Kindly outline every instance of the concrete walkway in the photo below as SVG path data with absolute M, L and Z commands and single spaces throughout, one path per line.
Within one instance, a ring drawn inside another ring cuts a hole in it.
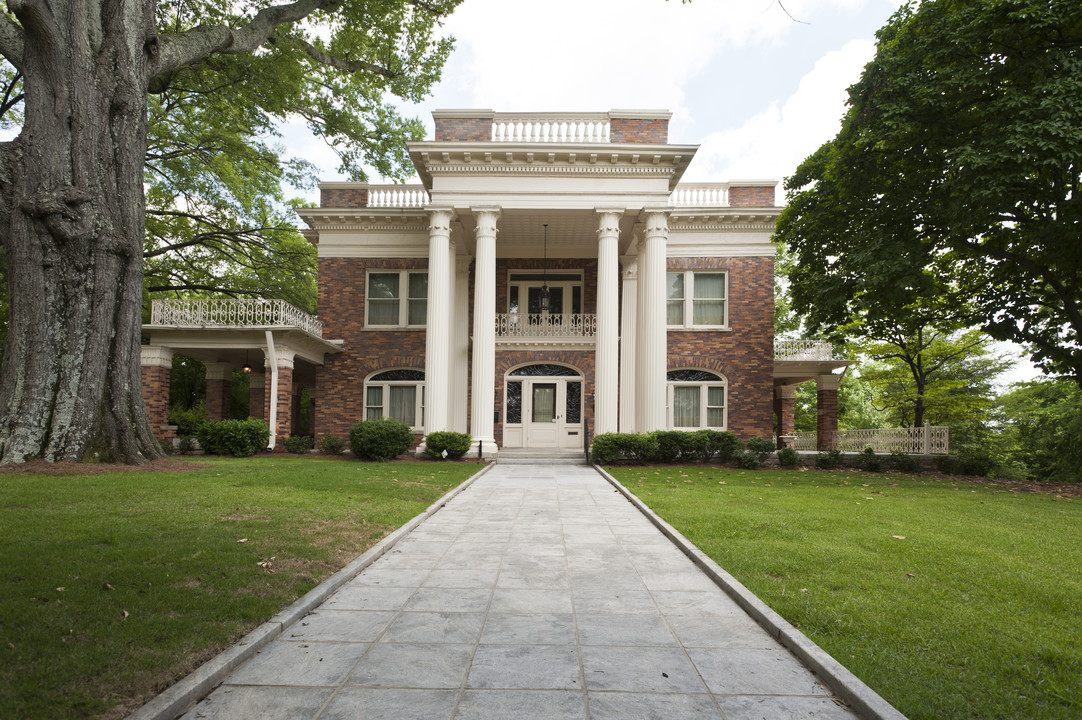
M 699 718 L 856 718 L 822 681 L 774 639 L 593 468 L 581 466 L 497 465 L 421 524 L 372 565 L 229 676 L 221 686 L 184 716 L 185 720 L 413 718 Z

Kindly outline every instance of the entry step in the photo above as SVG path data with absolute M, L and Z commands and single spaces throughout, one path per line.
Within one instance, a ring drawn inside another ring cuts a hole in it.
M 584 450 L 573 450 L 538 448 L 501 448 L 496 461 L 502 464 L 538 464 L 551 465 L 555 464 L 578 465 L 586 464 Z

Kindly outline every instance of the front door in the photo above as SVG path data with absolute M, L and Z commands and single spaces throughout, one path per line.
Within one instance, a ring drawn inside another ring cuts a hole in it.
M 582 448 L 582 381 L 580 376 L 559 377 L 545 376 L 512 376 L 507 379 L 506 390 L 507 400 L 505 410 L 504 443 L 505 447 L 559 448 L 576 449 Z

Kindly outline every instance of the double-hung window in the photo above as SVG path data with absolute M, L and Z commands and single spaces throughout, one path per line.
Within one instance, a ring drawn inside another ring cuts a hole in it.
M 669 426 L 677 430 L 713 429 L 724 430 L 727 422 L 726 413 L 726 380 L 721 375 L 705 370 L 688 369 L 671 371 L 667 374 L 668 388 Z
M 370 271 L 367 276 L 367 296 L 366 300 L 367 318 L 367 327 L 424 327 L 426 323 L 427 309 L 427 271 Z
M 728 326 L 727 305 L 728 282 L 726 272 L 700 271 L 688 271 L 669 272 L 666 277 L 667 297 L 667 326 L 672 327 L 684 327 L 723 328 Z
M 369 377 L 365 384 L 365 419 L 391 418 L 404 423 L 415 429 L 424 428 L 424 371 L 410 369 L 399 369 L 379 372 Z

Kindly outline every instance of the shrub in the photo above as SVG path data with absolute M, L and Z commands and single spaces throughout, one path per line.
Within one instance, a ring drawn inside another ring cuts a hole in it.
M 320 448 L 324 454 L 333 455 L 340 455 L 344 448 L 344 442 L 337 435 L 327 434 L 322 439 Z
M 854 466 L 860 470 L 877 473 L 882 471 L 883 467 L 883 460 L 874 451 L 871 447 L 867 447 L 855 457 Z
M 169 424 L 177 426 L 177 436 L 182 437 L 196 436 L 199 427 L 205 420 L 205 404 L 201 401 L 192 408 L 186 409 L 177 405 L 169 409 L 168 420 Z
M 762 459 L 760 453 L 750 449 L 746 449 L 736 453 L 733 459 L 737 466 L 743 469 L 752 470 L 758 470 L 762 465 Z
M 349 434 L 349 446 L 355 457 L 366 460 L 379 461 L 386 461 L 408 451 L 413 443 L 413 436 L 409 426 L 399 421 L 388 418 L 361 421 L 351 426 Z
M 657 453 L 658 443 L 653 433 L 605 433 L 594 437 L 591 449 L 591 454 L 594 461 L 600 464 L 610 464 L 624 458 L 637 463 L 657 460 Z
M 968 449 L 955 456 L 940 456 L 936 458 L 937 469 L 944 473 L 985 477 L 989 475 L 996 467 L 996 463 L 991 453 L 983 450 Z
M 733 459 L 738 453 L 744 449 L 742 441 L 731 431 L 705 431 L 711 433 L 711 443 L 713 451 L 713 455 L 718 461 L 727 462 Z
M 777 456 L 779 464 L 784 467 L 793 467 L 800 464 L 800 457 L 798 452 L 792 447 L 784 447 L 777 450 Z
M 604 433 L 594 437 L 591 448 L 591 456 L 594 462 L 601 464 L 611 464 L 620 459 L 623 455 L 619 433 Z
M 283 443 L 286 450 L 291 453 L 298 454 L 305 454 L 311 450 L 314 446 L 314 438 L 310 436 L 291 436 L 284 439 Z
M 892 469 L 901 472 L 911 473 L 919 471 L 920 467 L 920 463 L 918 459 L 906 453 L 895 451 L 890 454 L 887 460 L 888 466 Z
M 263 420 L 250 418 L 246 420 L 225 420 L 213 422 L 205 422 L 198 428 L 197 437 L 200 445 L 207 453 L 221 455 L 232 455 L 238 457 L 248 457 L 266 447 L 269 437 L 269 428 Z
M 674 463 L 683 454 L 687 453 L 689 444 L 687 437 L 688 433 L 681 431 L 656 431 L 652 433 L 657 444 L 657 448 L 654 459 L 658 462 L 667 463 Z
M 760 464 L 767 459 L 770 455 L 776 451 L 776 446 L 774 442 L 768 438 L 756 437 L 750 437 L 747 443 L 747 450 L 756 453 L 759 458 Z
M 472 436 L 466 433 L 446 431 L 437 431 L 429 434 L 425 440 L 427 454 L 435 458 L 443 458 L 446 451 L 446 457 L 454 459 L 460 458 L 472 447 Z
M 193 453 L 196 448 L 195 442 L 191 436 L 182 436 L 178 438 L 174 448 L 176 453 L 182 455 L 187 455 Z
M 836 469 L 842 466 L 842 459 L 841 452 L 835 448 L 827 451 L 819 453 L 815 459 L 815 466 L 820 469 Z

